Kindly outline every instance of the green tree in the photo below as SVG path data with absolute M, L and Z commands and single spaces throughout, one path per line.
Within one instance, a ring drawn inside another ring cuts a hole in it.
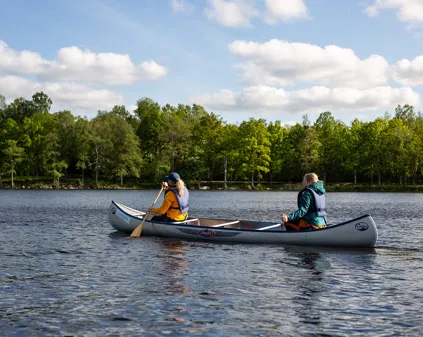
M 112 110 L 111 112 L 115 114 L 120 117 L 121 117 L 126 120 L 130 117 L 130 113 L 129 113 L 124 105 L 119 105 L 121 106 L 115 105 Z
M 194 126 L 192 132 L 192 143 L 194 147 L 190 152 L 190 156 L 196 152 L 199 154 L 198 158 L 199 160 L 196 166 L 196 172 L 192 172 L 192 176 L 196 176 L 197 180 L 200 177 L 196 174 L 206 173 L 209 181 L 211 182 L 218 169 L 219 163 L 221 163 L 222 157 L 221 153 L 222 147 L 222 140 L 223 123 L 222 118 L 212 113 L 207 115 L 203 115 Z
M 400 178 L 400 184 L 402 181 L 402 177 L 404 177 L 404 184 L 407 183 L 408 178 L 412 177 L 413 184 L 415 184 L 416 176 L 419 170 L 419 165 L 421 165 L 422 147 L 422 142 L 423 140 L 420 128 L 421 126 L 421 120 L 414 110 L 414 106 L 407 105 L 401 106 L 399 104 L 395 110 L 395 119 L 401 120 L 404 126 L 402 129 L 401 135 L 398 135 L 403 143 L 403 151 L 401 151 L 401 160 L 404 164 L 401 171 Z
M 300 140 L 299 147 L 299 154 L 301 165 L 302 172 L 305 174 L 307 172 L 313 172 L 317 171 L 320 165 L 321 159 L 321 151 L 322 145 L 319 139 L 317 132 L 314 128 L 307 128 L 305 131 L 305 137 Z
M 225 189 L 228 187 L 226 186 L 227 180 L 227 173 L 229 173 L 229 182 L 231 183 L 237 176 L 237 171 L 240 174 L 242 164 L 241 159 L 241 142 L 240 129 L 236 125 L 230 124 L 224 124 L 222 131 L 222 139 L 221 152 L 224 164 L 224 177 Z
M 297 123 L 293 126 L 289 127 L 288 134 L 284 143 L 284 149 L 285 155 L 284 168 L 283 172 L 287 180 L 291 182 L 292 180 L 297 181 L 301 179 L 304 173 L 302 170 L 302 165 L 300 153 L 301 152 L 300 145 L 302 141 L 306 136 L 309 126 Z
M 64 173 L 66 178 L 68 177 L 68 173 L 67 168 L 75 166 L 77 159 L 77 138 L 78 136 L 76 132 L 76 119 L 69 110 L 65 110 L 57 112 L 52 115 L 54 124 L 53 128 L 57 135 L 57 145 L 60 149 L 60 153 L 57 153 L 58 158 L 57 159 L 66 163 L 66 168 Z
M 48 136 L 53 128 L 53 116 L 46 112 L 35 114 L 28 118 L 25 118 L 23 124 L 23 133 L 28 140 L 26 150 L 28 157 L 27 162 L 28 168 L 32 168 L 37 181 L 41 172 L 42 173 L 45 168 L 46 163 L 49 157 L 47 148 Z
M 149 98 L 144 98 L 137 101 L 137 108 L 133 111 L 140 121 L 139 127 L 137 131 L 137 134 L 140 139 L 142 153 L 148 157 L 156 155 L 158 150 L 162 148 L 163 137 L 165 128 L 165 123 L 164 116 L 160 108 L 160 105 Z
M 333 145 L 332 141 L 335 127 L 335 120 L 330 112 L 327 111 L 320 114 L 315 124 L 315 128 L 318 133 L 320 142 L 322 144 L 321 149 L 321 168 L 323 175 L 323 180 L 327 180 L 328 171 L 332 171 L 331 167 L 332 168 L 334 164 Z
M 395 110 L 395 118 L 402 120 L 406 125 L 410 126 L 415 123 L 416 118 L 416 114 L 413 106 L 407 104 L 403 106 L 398 105 L 396 109 Z
M 7 108 L 6 99 L 4 95 L 0 94 L 0 110 L 3 111 Z
M 382 118 L 378 118 L 374 121 L 365 123 L 362 130 L 363 150 L 361 158 L 361 166 L 363 169 L 365 174 L 370 177 L 370 183 L 374 184 L 374 175 L 377 175 L 378 183 L 380 186 L 382 182 L 382 174 L 387 164 L 386 157 L 386 148 L 384 145 L 384 133 L 388 125 L 388 121 Z
M 18 146 L 17 141 L 13 140 L 7 140 L 5 149 L 3 149 L 3 154 L 6 156 L 7 160 L 5 164 L 4 164 L 6 172 L 10 173 L 11 177 L 11 183 L 12 189 L 14 186 L 14 175 L 16 172 L 15 168 L 18 163 L 22 162 L 24 155 L 24 148 Z
M 337 172 L 341 175 L 344 171 L 344 165 L 347 155 L 347 145 L 348 127 L 343 123 L 341 121 L 335 120 L 331 113 L 327 111 L 320 114 L 315 124 L 315 128 L 319 136 L 319 140 L 321 144 L 321 156 L 320 154 L 321 169 L 323 173 L 323 180 L 327 180 L 329 175 L 333 179 L 337 178 Z
M 185 111 L 180 111 L 176 110 L 170 114 L 165 116 L 165 127 L 163 137 L 163 149 L 162 154 L 169 164 L 172 171 L 180 171 L 185 166 L 184 164 L 190 155 L 192 131 L 193 125 L 187 122 Z
M 59 136 L 53 129 L 48 135 L 46 139 L 45 146 L 44 168 L 47 174 L 51 175 L 53 178 L 53 184 L 58 187 L 60 183 L 60 178 L 64 175 L 63 171 L 68 167 L 68 165 L 65 160 L 61 160 L 60 156 L 61 152 L 60 141 Z
M 143 98 L 137 101 L 137 107 L 133 112 L 140 122 L 136 133 L 140 140 L 140 147 L 144 161 L 143 174 L 148 177 L 157 177 L 162 176 L 162 171 L 168 171 L 168 167 L 164 168 L 162 167 L 162 163 L 165 159 L 162 154 L 165 145 L 165 141 L 164 137 L 166 125 L 165 117 L 165 113 L 161 110 L 160 105 L 149 98 Z M 171 109 L 170 105 L 166 105 L 163 109 Z
M 385 169 L 390 176 L 394 178 L 399 178 L 399 184 L 405 183 L 415 170 L 414 161 L 415 152 L 413 148 L 416 144 L 413 144 L 414 139 L 413 134 L 409 127 L 404 123 L 403 119 L 395 117 L 389 121 L 387 128 L 386 128 L 383 136 L 384 144 L 385 160 L 386 162 Z
M 36 112 L 36 108 L 33 101 L 26 100 L 25 98 L 21 97 L 20 98 L 16 98 L 11 104 L 10 103 L 6 110 L 6 118 L 11 118 L 15 120 L 18 124 L 21 124 L 24 120 L 25 118 L 29 118 L 33 116 Z
M 99 113 L 96 118 L 92 120 L 92 125 L 90 139 L 91 146 L 90 165 L 94 168 L 97 187 L 99 183 L 99 175 L 101 172 L 110 177 L 114 177 L 119 179 L 121 184 L 123 184 L 123 178 L 129 176 L 139 177 L 141 162 L 141 155 L 139 145 L 139 140 L 130 124 L 123 118 L 112 112 L 110 113 Z
M 273 177 L 275 174 L 279 177 L 281 177 L 282 169 L 287 159 L 287 144 L 286 140 L 288 135 L 288 130 L 282 126 L 280 121 L 278 121 L 269 123 L 267 130 L 268 130 L 269 138 L 271 146 L 270 155 L 269 174 L 270 172 L 270 181 L 273 182 Z
M 81 185 L 83 186 L 85 183 L 85 172 L 88 168 L 90 163 L 91 139 L 91 128 L 92 124 L 85 118 L 79 117 L 76 118 L 75 127 L 75 133 L 76 137 L 75 141 L 76 157 L 77 161 L 75 165 L 76 169 L 81 171 Z
M 90 136 L 90 151 L 91 149 L 89 166 L 93 168 L 95 175 L 95 181 L 97 188 L 99 185 L 99 177 L 102 172 L 108 174 L 107 170 L 109 166 L 109 162 L 113 151 L 112 131 L 110 125 L 107 121 L 107 115 L 103 113 L 99 114 L 91 121 Z
M 360 159 L 363 149 L 363 142 L 362 138 L 363 132 L 363 123 L 356 118 L 352 123 L 349 131 L 349 135 L 347 141 L 347 152 L 349 155 L 346 161 L 346 165 L 353 173 L 353 180 L 354 184 L 357 184 L 357 175 L 360 169 Z
M 0 155 L 5 150 L 10 147 L 9 141 L 15 141 L 17 147 L 25 147 L 28 143 L 28 139 L 23 135 L 19 124 L 15 120 L 8 118 L 0 124 Z M 10 160 L 4 156 L 0 156 L 0 169 L 1 167 L 0 176 L 0 186 L 2 186 L 1 174 L 5 173 L 5 171 L 9 172 L 10 164 Z M 14 163 L 16 164 L 13 168 L 13 170 L 17 171 L 18 167 L 17 167 L 22 161 L 20 160 Z
M 52 101 L 43 91 L 35 93 L 32 97 L 32 101 L 36 112 L 39 113 L 45 112 L 49 112 L 52 104 L 54 103 Z
M 256 175 L 259 180 L 262 178 L 263 174 L 269 172 L 270 159 L 271 145 L 266 124 L 264 119 L 257 120 L 252 118 L 247 122 L 242 122 L 240 126 L 241 147 L 242 159 L 243 164 L 242 165 L 243 171 L 251 176 L 251 184 L 253 188 Z
M 132 127 L 123 117 L 112 113 L 107 116 L 107 120 L 110 125 L 113 151 L 111 162 L 113 164 L 111 169 L 113 176 L 118 177 L 122 186 L 124 177 L 130 176 L 139 178 L 142 161 L 141 158 L 141 153 L 139 143 L 139 139 Z

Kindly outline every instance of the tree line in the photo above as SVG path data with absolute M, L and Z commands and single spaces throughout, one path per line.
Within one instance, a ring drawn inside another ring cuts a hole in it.
M 8 104 L 4 96 L 0 94 L 0 186 L 6 176 L 13 188 L 16 176 L 37 179 L 48 176 L 54 185 L 59 185 L 61 178 L 77 177 L 83 186 L 89 178 L 97 185 L 102 181 L 123 185 L 126 179 L 159 182 L 170 170 L 178 171 L 186 181 L 212 181 L 219 180 L 227 182 L 246 181 L 253 187 L 261 182 L 299 182 L 305 172 L 317 172 L 323 181 L 380 184 L 388 183 L 415 184 L 421 180 L 423 169 L 423 115 L 409 105 L 397 106 L 393 116 L 387 114 L 370 122 L 364 122 L 354 119 L 349 126 L 333 117 L 331 111 L 322 112 L 313 125 L 304 114 L 302 122 L 295 125 L 284 125 L 279 121 L 271 122 L 261 119 L 252 118 L 237 125 L 227 123 L 218 115 L 208 112 L 201 106 L 195 104 L 191 106 L 181 104 L 161 106 L 150 98 L 142 98 L 137 101 L 136 109 L 131 113 L 123 106 L 114 106 L 111 111 L 99 111 L 96 117 L 90 120 L 84 117 L 76 116 L 67 110 L 51 113 L 52 100 L 43 92 L 36 92 L 30 100 L 19 98 Z

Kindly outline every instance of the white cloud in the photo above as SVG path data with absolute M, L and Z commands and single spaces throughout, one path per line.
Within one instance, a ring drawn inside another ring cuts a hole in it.
M 337 88 L 330 88 L 322 86 L 314 86 L 310 88 L 293 91 L 287 91 L 284 89 L 260 85 L 248 87 L 239 92 L 224 89 L 214 93 L 206 93 L 197 97 L 191 98 L 191 102 L 202 105 L 208 108 L 223 111 L 255 112 L 257 114 L 271 113 L 276 114 L 301 114 L 309 112 L 318 113 L 329 110 L 337 111 L 375 111 L 383 109 L 390 109 L 400 104 L 408 104 L 418 107 L 420 104 L 420 96 L 410 88 L 394 88 L 387 86 L 381 86 L 363 90 L 343 87 Z
M 18 52 L 8 47 L 6 43 L 0 40 L 0 69 L 3 69 L 7 72 L 36 75 L 38 79 L 54 81 L 57 80 L 67 80 L 110 85 L 125 85 L 132 84 L 140 80 L 153 80 L 165 76 L 167 72 L 166 68 L 158 64 L 154 61 L 146 61 L 138 65 L 134 65 L 128 55 L 112 53 L 94 53 L 88 50 L 82 50 L 76 46 L 60 49 L 55 60 L 45 60 L 37 52 L 27 51 Z
M 379 11 L 383 9 L 397 9 L 397 16 L 400 21 L 419 24 L 423 22 L 423 0 L 375 0 L 373 5 L 369 6 L 365 9 L 365 13 L 371 17 L 378 15 Z
M 184 1 L 182 0 L 172 0 L 172 8 L 174 12 L 184 12 Z
M 294 43 L 274 39 L 264 43 L 260 43 L 237 40 L 228 45 L 230 52 L 240 57 L 244 61 L 236 66 L 242 70 L 242 80 L 246 83 L 255 85 L 259 84 L 281 86 L 285 86 L 300 82 L 305 82 L 332 87 L 342 86 L 362 89 L 385 84 L 389 81 L 389 65 L 385 58 L 379 55 L 372 55 L 365 59 L 361 59 L 350 49 L 343 48 L 333 45 L 322 47 L 305 43 Z
M 277 0 L 265 0 L 265 13 L 263 14 L 255 8 L 255 0 L 208 0 L 209 7 L 204 10 L 206 15 L 210 20 L 215 21 L 221 25 L 229 27 L 251 27 L 251 20 L 254 18 L 259 17 L 263 18 L 266 23 L 273 24 L 280 20 L 283 21 L 292 21 L 309 18 L 308 8 L 306 6 L 303 0 L 291 0 L 287 1 Z
M 193 5 L 190 3 L 184 0 L 172 0 L 172 8 L 173 12 L 178 13 L 190 13 L 193 9 Z
M 131 105 L 127 107 L 127 110 L 131 113 L 132 113 L 139 107 L 136 105 Z
M 124 105 L 124 100 L 122 96 L 112 91 L 106 90 L 96 90 L 81 84 L 69 83 L 57 83 L 52 82 L 38 83 L 24 78 L 11 75 L 0 76 L 0 92 L 7 98 L 8 103 L 19 97 L 23 97 L 30 99 L 34 93 L 42 91 L 48 95 L 53 100 L 53 111 L 65 109 L 71 110 L 75 115 L 80 114 L 89 117 L 95 117 L 98 110 L 109 110 L 115 105 Z
M 305 19 L 309 18 L 308 10 L 303 0 L 292 0 L 288 1 L 274 0 L 265 0 L 266 14 L 266 22 L 271 24 L 275 23 L 279 20 L 286 21 L 292 21 L 301 19 Z
M 204 11 L 206 15 L 210 20 L 215 21 L 220 24 L 224 26 L 231 27 L 251 27 L 251 19 L 259 16 L 259 11 L 255 7 L 254 0 L 208 0 L 210 7 L 205 9 Z
M 403 59 L 399 61 L 392 67 L 393 73 L 393 78 L 398 82 L 404 85 L 410 86 L 414 86 L 423 85 L 423 55 L 421 55 L 411 60 L 411 61 L 407 59 Z

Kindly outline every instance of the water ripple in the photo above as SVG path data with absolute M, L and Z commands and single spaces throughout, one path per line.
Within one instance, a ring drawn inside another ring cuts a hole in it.
M 298 247 L 270 245 L 221 244 L 148 237 L 137 240 L 128 240 L 127 235 L 113 231 L 108 223 L 106 210 L 112 198 L 135 208 L 150 205 L 157 192 L 121 191 L 0 191 L 2 217 L 0 224 L 3 234 L 0 238 L 0 327 L 2 336 L 290 336 L 419 336 L 423 320 L 421 311 L 423 266 L 422 236 L 420 216 L 423 210 L 420 194 L 333 193 L 328 196 L 331 223 L 365 213 L 372 213 L 380 233 L 378 245 L 371 249 L 348 249 L 324 247 Z M 278 220 L 282 210 L 294 209 L 296 194 L 288 192 L 204 192 L 192 191 L 192 210 L 200 216 L 253 218 L 259 220 Z

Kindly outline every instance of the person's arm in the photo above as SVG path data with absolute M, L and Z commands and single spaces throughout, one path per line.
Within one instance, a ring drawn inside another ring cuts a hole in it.
M 310 192 L 306 191 L 304 191 L 304 192 L 301 196 L 299 202 L 300 205 L 299 209 L 291 213 L 287 216 L 288 220 L 288 222 L 291 221 L 297 220 L 303 218 L 304 216 L 307 212 L 310 206 L 312 196 L 311 196 Z
M 158 214 L 165 214 L 169 209 L 172 203 L 174 197 L 175 198 L 177 197 L 171 191 L 167 193 L 166 193 L 165 197 L 161 206 L 157 208 L 152 208 L 148 211 L 150 212 Z

